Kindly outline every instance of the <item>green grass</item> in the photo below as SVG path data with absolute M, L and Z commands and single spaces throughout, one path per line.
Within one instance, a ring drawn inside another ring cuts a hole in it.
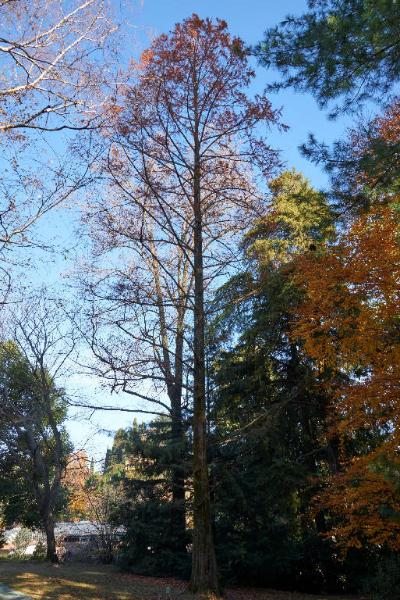
M 119 573 L 113 566 L 75 564 L 73 563 L 53 566 L 43 562 L 3 560 L 0 563 L 0 582 L 28 595 L 35 600 L 177 600 L 190 600 L 191 596 L 186 592 L 186 583 L 179 580 L 143 577 Z M 320 595 L 313 596 L 300 594 L 256 589 L 233 589 L 225 591 L 225 599 L 230 600 L 328 600 L 350 600 L 350 597 L 331 597 Z

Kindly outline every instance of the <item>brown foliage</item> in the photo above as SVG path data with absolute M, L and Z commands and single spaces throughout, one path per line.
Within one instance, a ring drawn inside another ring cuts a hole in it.
M 356 220 L 348 231 L 333 248 L 319 255 L 310 252 L 298 260 L 298 280 L 307 295 L 299 310 L 295 333 L 304 340 L 304 348 L 315 360 L 317 365 L 327 367 L 348 377 L 348 382 L 337 389 L 332 430 L 332 435 L 338 436 L 341 442 L 342 470 L 331 478 L 323 503 L 342 518 L 332 532 L 348 546 L 360 546 L 364 540 L 376 544 L 386 544 L 393 548 L 400 548 L 400 524 L 397 519 L 388 517 L 388 511 L 394 513 L 400 510 L 399 495 L 395 485 L 388 476 L 385 464 L 397 468 L 399 464 L 398 449 L 400 445 L 400 398 L 399 394 L 400 366 L 399 312 L 400 308 L 399 282 L 400 276 L 399 213 L 394 209 L 386 207 L 375 209 Z

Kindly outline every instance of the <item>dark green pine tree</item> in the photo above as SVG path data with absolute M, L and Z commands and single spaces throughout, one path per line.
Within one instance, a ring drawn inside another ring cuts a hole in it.
M 253 49 L 263 65 L 280 69 L 284 80 L 274 85 L 278 88 L 289 87 L 313 93 L 321 106 L 339 98 L 343 99 L 341 110 L 357 109 L 360 102 L 368 98 L 386 101 L 389 92 L 400 77 L 400 3 L 395 0 L 309 0 L 307 12 L 298 17 L 289 16 L 277 26 L 266 31 L 264 39 Z M 337 108 L 332 114 L 338 114 Z
M 339 215 L 357 216 L 376 206 L 395 202 L 400 192 L 400 99 L 396 98 L 383 113 L 371 119 L 360 118 L 345 138 L 335 142 L 331 148 L 316 139 L 313 134 L 309 135 L 308 141 L 301 148 L 304 155 L 315 163 L 322 166 L 331 177 L 331 190 L 330 195 Z
M 122 502 L 115 518 L 126 526 L 127 533 L 121 553 L 120 562 L 123 567 L 139 574 L 161 576 L 165 575 L 186 576 L 190 575 L 190 554 L 182 550 L 189 542 L 189 536 L 185 531 L 183 541 L 181 530 L 174 527 L 173 513 L 175 509 L 172 496 L 173 478 L 176 454 L 171 435 L 171 422 L 167 419 L 160 418 L 146 424 L 134 422 L 132 428 L 117 431 L 113 445 L 106 458 L 107 474 L 111 482 L 122 486 L 126 501 Z
M 338 589 L 343 572 L 341 564 L 335 562 L 333 546 L 318 535 L 326 528 L 325 514 L 310 511 L 312 499 L 327 474 L 336 468 L 337 448 L 327 437 L 326 409 L 330 398 L 320 384 L 324 375 L 304 356 L 300 344 L 291 337 L 291 320 L 301 293 L 292 282 L 296 256 L 306 251 L 322 252 L 334 233 L 331 214 L 325 195 L 313 189 L 304 177 L 293 171 L 284 173 L 271 184 L 271 206 L 267 215 L 256 222 L 242 244 L 247 257 L 247 270 L 229 281 L 218 293 L 214 307 L 220 309 L 209 336 L 214 340 L 212 368 L 212 446 L 216 536 L 220 564 L 226 578 L 232 578 L 242 583 L 316 590 L 324 588 Z
M 109 470 L 111 466 L 112 462 L 112 450 L 109 448 L 107 448 L 103 466 L 103 474 L 106 474 Z

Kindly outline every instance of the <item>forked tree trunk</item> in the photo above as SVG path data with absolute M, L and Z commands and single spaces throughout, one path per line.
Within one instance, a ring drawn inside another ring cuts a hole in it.
M 190 590 L 194 593 L 218 593 L 219 589 L 217 568 L 212 526 L 207 454 L 206 401 L 205 337 L 204 284 L 203 261 L 202 216 L 201 204 L 200 175 L 199 144 L 195 136 L 194 196 L 193 200 L 194 214 L 194 345 L 193 444 L 193 490 L 194 488 L 192 571 L 190 585 Z

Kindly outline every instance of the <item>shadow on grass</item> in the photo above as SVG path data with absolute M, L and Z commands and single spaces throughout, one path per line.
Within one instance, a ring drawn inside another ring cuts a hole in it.
M 35 564 L 23 562 L 18 565 L 7 561 L 6 567 L 0 565 L 0 580 L 16 590 L 31 596 L 35 600 L 74 600 L 86 598 L 90 600 L 108 600 L 112 598 L 119 600 L 127 600 L 131 598 L 127 591 L 115 589 L 110 578 L 100 571 L 92 570 L 71 569 L 63 567 L 55 567 L 43 563 Z
M 30 596 L 35 600 L 193 600 L 193 596 L 186 591 L 186 582 L 173 579 L 145 577 L 121 573 L 111 566 L 76 563 L 71 563 L 54 566 L 43 562 L 35 562 L 0 560 L 0 582 L 5 583 L 14 589 Z M 307 595 L 251 588 L 226 590 L 224 600 L 351 600 L 351 597 L 330 597 L 322 595 L 311 596 Z
M 76 600 L 80 599 L 95 600 L 172 600 L 179 595 L 180 600 L 185 586 L 184 582 L 177 582 L 177 587 L 173 586 L 171 581 L 120 574 L 114 567 L 77 564 L 60 565 L 54 566 L 41 562 L 0 561 L 0 581 L 16 590 L 31 596 L 35 600 Z

